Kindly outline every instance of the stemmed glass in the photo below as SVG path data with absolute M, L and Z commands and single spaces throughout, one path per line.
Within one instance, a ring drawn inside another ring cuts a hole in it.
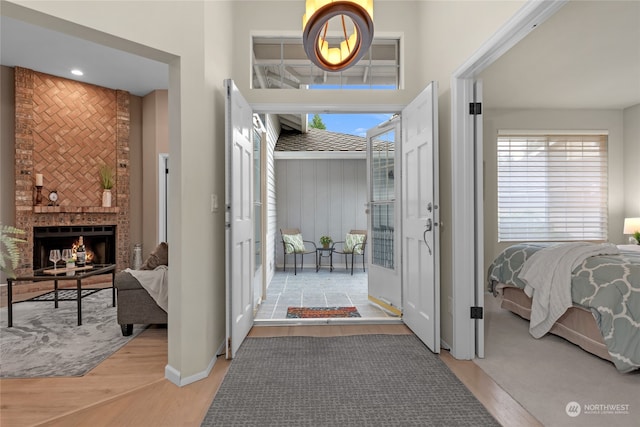
M 55 250 L 51 250 L 49 256 L 49 260 L 53 262 L 54 266 L 54 270 L 55 270 L 57 266 L 57 262 L 62 259 L 61 256 L 60 250 L 58 249 L 53 249 Z
M 65 266 L 66 267 L 70 259 L 72 259 L 72 250 L 70 249 L 63 249 L 62 252 L 62 259 L 64 260 Z

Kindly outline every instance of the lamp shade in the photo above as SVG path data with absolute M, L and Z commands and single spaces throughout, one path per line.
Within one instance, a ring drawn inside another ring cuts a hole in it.
M 623 233 L 624 234 L 633 234 L 636 232 L 640 232 L 640 217 L 635 217 L 637 218 L 625 218 L 624 222 Z

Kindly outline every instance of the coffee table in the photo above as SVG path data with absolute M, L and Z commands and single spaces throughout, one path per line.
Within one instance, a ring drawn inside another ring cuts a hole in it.
M 55 271 L 50 268 L 46 268 L 35 270 L 32 276 L 24 276 L 13 278 L 7 278 L 7 283 L 8 287 L 7 292 L 8 323 L 8 327 L 13 327 L 13 312 L 12 314 L 13 292 L 12 287 L 15 282 L 31 282 L 54 281 L 54 308 L 58 308 L 58 282 L 63 281 L 75 280 L 77 292 L 76 296 L 77 304 L 78 326 L 82 325 L 82 300 L 81 296 L 82 290 L 82 281 L 87 278 L 103 274 L 111 273 L 112 307 L 116 307 L 116 293 L 114 285 L 115 273 L 115 264 L 101 264 L 99 265 L 91 265 L 84 268 L 73 268 L 69 269 L 63 268 L 57 268 Z M 73 273 L 73 275 L 67 275 L 67 273 Z

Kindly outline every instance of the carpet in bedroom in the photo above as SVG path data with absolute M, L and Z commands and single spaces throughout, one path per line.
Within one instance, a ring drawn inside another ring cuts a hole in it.
M 640 419 L 640 370 L 630 374 L 620 374 L 612 364 L 586 352 L 579 347 L 559 337 L 548 334 L 540 339 L 533 338 L 528 331 L 528 321 L 499 307 L 499 300 L 488 294 L 485 298 L 485 359 L 474 359 L 476 363 L 527 410 L 547 427 L 593 426 L 598 427 L 637 427 Z M 628 405 L 628 414 L 611 414 L 594 406 L 594 413 L 585 414 L 585 405 Z M 574 417 L 567 416 L 567 405 L 572 402 L 580 404 L 582 413 Z
M 0 309 L 0 378 L 28 378 L 62 376 L 80 376 L 85 374 L 123 346 L 142 331 L 144 327 L 136 324 L 132 336 L 124 337 L 116 319 L 117 307 L 112 307 L 112 291 L 109 288 L 82 298 L 83 325 L 77 326 L 77 301 L 59 301 L 59 308 L 55 309 L 52 301 L 27 301 L 13 304 L 13 328 L 7 328 L 7 307 Z
M 435 354 L 431 353 L 414 335 L 356 335 L 337 337 L 309 337 L 247 338 L 239 349 L 201 426 L 369 426 L 499 426 L 484 407 Z

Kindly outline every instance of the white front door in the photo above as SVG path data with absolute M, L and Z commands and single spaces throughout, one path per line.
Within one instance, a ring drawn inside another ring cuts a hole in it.
M 437 82 L 431 82 L 402 112 L 401 165 L 402 181 L 402 227 L 401 231 L 402 253 L 402 287 L 403 321 L 433 352 L 438 353 L 440 349 L 440 322 L 439 225 L 438 116 L 437 97 L 438 87 Z
M 234 356 L 253 324 L 253 273 L 254 247 L 253 180 L 253 116 L 251 107 L 238 90 L 232 80 L 225 80 L 226 92 L 226 121 L 225 125 L 226 141 L 225 147 L 226 179 L 225 204 L 226 208 L 225 218 L 226 226 L 226 311 L 227 315 L 226 330 L 226 356 L 229 360 Z
M 399 230 L 400 204 L 399 200 L 400 188 L 398 172 L 399 168 L 398 147 L 400 140 L 400 120 L 396 117 L 390 121 L 368 131 L 367 136 L 368 149 L 367 164 L 367 174 L 369 186 L 368 209 L 368 237 L 367 242 L 369 262 L 368 283 L 370 300 L 391 312 L 400 316 L 402 310 L 400 254 L 400 249 L 398 240 Z

